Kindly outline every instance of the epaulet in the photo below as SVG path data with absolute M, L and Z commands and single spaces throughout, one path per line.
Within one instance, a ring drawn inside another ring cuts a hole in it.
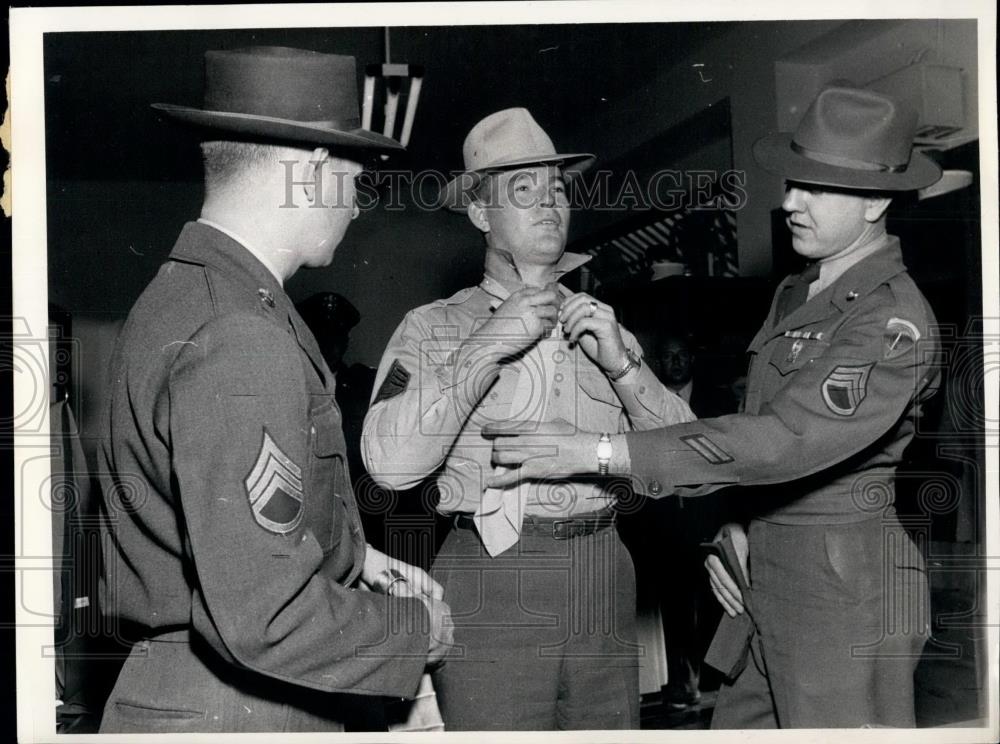
M 922 317 L 915 318 L 916 322 L 927 324 L 934 322 L 933 313 L 922 292 L 907 272 L 903 272 L 889 279 L 887 283 L 889 289 L 897 306 Z

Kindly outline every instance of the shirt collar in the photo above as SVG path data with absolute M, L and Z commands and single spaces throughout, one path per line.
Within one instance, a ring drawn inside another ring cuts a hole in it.
M 215 229 L 229 237 L 248 251 L 264 265 L 274 277 L 277 280 L 278 284 L 283 286 L 283 280 L 281 275 L 275 266 L 261 250 L 241 236 L 229 229 L 215 222 L 199 216 L 197 222 L 206 225 Z
M 889 242 L 890 235 L 883 234 L 867 244 L 858 248 L 844 255 L 821 262 L 819 277 L 810 285 L 808 295 L 810 299 L 831 285 L 853 266 L 886 246 Z
M 497 300 L 504 301 L 515 291 L 521 289 L 524 285 L 511 262 L 506 261 L 502 254 L 491 250 L 487 252 L 484 278 L 480 285 L 482 289 Z M 554 272 L 554 276 L 557 282 L 565 275 L 575 270 L 592 259 L 592 255 L 564 252 L 556 265 Z M 569 293 L 562 287 L 564 295 Z

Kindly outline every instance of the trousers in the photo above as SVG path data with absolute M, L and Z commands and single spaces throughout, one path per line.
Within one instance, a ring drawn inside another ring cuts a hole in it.
M 712 728 L 915 727 L 913 676 L 930 629 L 929 591 L 924 561 L 918 548 L 891 509 L 881 516 L 860 522 L 835 525 L 784 525 L 754 519 L 749 526 L 749 570 L 759 634 L 751 645 L 752 658 L 735 681 L 720 688 Z
M 540 730 L 631 729 L 639 727 L 638 647 L 636 638 L 634 565 L 614 527 L 560 541 L 544 535 L 522 535 L 518 543 L 495 558 L 488 555 L 475 531 L 456 527 L 445 539 L 431 572 L 445 589 L 444 599 L 452 609 L 457 652 L 435 673 L 434 681 L 446 730 Z

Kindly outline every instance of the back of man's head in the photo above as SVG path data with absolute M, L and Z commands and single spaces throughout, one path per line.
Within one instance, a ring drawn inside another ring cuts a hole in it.
M 233 191 L 254 181 L 268 167 L 278 162 L 282 148 L 276 145 L 240 141 L 212 140 L 201 143 L 206 194 L 210 196 L 215 196 L 227 191 Z

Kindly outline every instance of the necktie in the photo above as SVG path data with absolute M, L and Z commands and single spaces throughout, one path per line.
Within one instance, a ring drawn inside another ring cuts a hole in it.
M 785 318 L 806 302 L 808 297 L 809 286 L 819 277 L 821 264 L 817 261 L 810 264 L 801 272 L 790 290 L 786 292 L 784 301 L 779 311 L 779 319 Z
M 479 509 L 474 513 L 474 521 L 484 545 L 491 556 L 499 555 L 515 544 L 519 539 L 529 487 L 529 483 L 522 483 L 507 489 L 486 488 L 483 492 Z M 525 412 L 530 412 L 541 420 L 545 419 L 546 401 L 537 397 L 547 395 L 554 372 L 552 365 L 553 354 L 560 348 L 558 328 L 554 328 L 549 337 L 541 340 L 526 354 L 520 366 L 520 371 L 509 409 L 511 417 L 522 417 Z M 505 471 L 503 467 L 497 466 L 496 473 Z

